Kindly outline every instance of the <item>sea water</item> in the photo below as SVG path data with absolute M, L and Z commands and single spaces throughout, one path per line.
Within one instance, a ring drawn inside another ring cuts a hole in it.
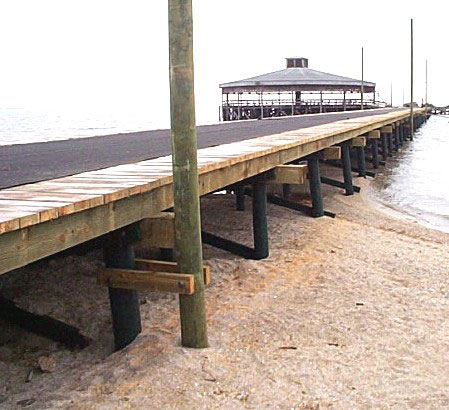
M 148 130 L 167 126 L 166 122 L 160 123 L 149 120 L 150 116 L 143 110 L 138 111 L 134 109 L 124 110 L 96 110 L 92 112 L 87 109 L 83 110 L 78 108 L 74 110 L 66 109 L 62 110 L 48 109 L 0 108 L 0 146 L 18 144 L 53 141 L 113 134 Z
M 429 226 L 449 233 L 449 117 L 441 116 L 432 116 L 415 134 L 414 140 L 405 144 L 398 154 L 388 160 L 386 167 L 379 172 L 374 181 L 374 195 L 382 204 L 413 217 L 420 222 Z

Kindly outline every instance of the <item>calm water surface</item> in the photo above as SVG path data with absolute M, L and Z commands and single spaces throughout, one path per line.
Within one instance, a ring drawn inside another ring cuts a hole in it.
M 62 140 L 137 131 L 166 127 L 166 122 L 154 122 L 149 120 L 150 116 L 145 110 L 138 111 L 134 109 L 126 110 L 93 111 L 76 109 L 76 111 L 68 109 L 64 110 L 5 108 L 0 108 L 0 146 L 7 145 Z
M 382 204 L 414 217 L 419 221 L 424 224 L 449 233 L 449 117 L 433 116 L 418 131 L 413 142 L 409 142 L 394 159 L 390 159 L 383 172 L 379 172 L 374 182 L 374 195 Z

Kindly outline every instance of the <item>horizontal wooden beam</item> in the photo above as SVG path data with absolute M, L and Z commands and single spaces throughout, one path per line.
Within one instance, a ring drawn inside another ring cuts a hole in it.
M 351 142 L 351 147 L 365 147 L 366 145 L 366 138 L 362 136 L 361 137 L 357 137 L 352 139 Z
M 333 147 L 328 147 L 322 150 L 322 158 L 325 160 L 337 160 L 341 159 L 341 147 L 339 146 L 331 146 Z
M 307 178 L 307 164 L 300 164 L 298 165 L 279 165 L 274 168 L 270 173 L 269 179 L 266 181 L 267 183 L 282 184 L 304 184 Z
M 367 138 L 370 139 L 380 139 L 381 136 L 380 131 L 381 130 L 373 130 L 364 136 Z
M 170 212 L 162 212 L 156 215 L 151 216 L 143 220 L 141 224 L 142 238 L 140 245 L 149 246 L 156 248 L 175 248 L 175 238 L 174 217 L 174 213 Z
M 194 292 L 194 275 L 188 274 L 160 272 L 122 269 L 116 269 L 108 268 L 100 271 L 97 278 L 98 285 L 114 288 L 163 292 L 175 293 L 187 295 L 192 295 Z
M 176 262 L 160 261 L 156 260 L 140 259 L 135 259 L 136 269 L 140 270 L 149 271 L 154 271 L 172 273 L 179 273 L 179 268 Z M 203 265 L 204 285 L 209 285 L 211 281 L 211 268 L 207 265 Z
M 387 126 L 382 127 L 380 131 L 382 132 L 380 133 L 392 133 L 393 131 L 393 129 L 391 125 L 387 125 Z

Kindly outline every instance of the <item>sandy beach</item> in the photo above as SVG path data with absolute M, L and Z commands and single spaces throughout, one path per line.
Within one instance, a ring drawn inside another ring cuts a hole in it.
M 180 344 L 177 296 L 141 292 L 143 333 L 124 351 L 114 353 L 107 290 L 96 286 L 96 271 L 102 264 L 100 250 L 83 257 L 68 256 L 35 265 L 0 277 L 0 292 L 29 310 L 49 315 L 78 327 L 93 339 L 93 344 L 81 351 L 70 351 L 53 342 L 0 323 L 0 408 L 55 409 L 245 409 L 432 409 L 449 407 L 449 380 L 447 366 L 449 351 L 449 235 L 420 225 L 416 221 L 383 211 L 370 200 L 368 180 L 357 178 L 356 183 L 362 187 L 362 194 L 346 197 L 339 189 L 324 187 L 326 209 L 337 213 L 337 218 L 312 219 L 293 211 L 269 204 L 270 257 L 262 261 L 248 261 L 206 246 L 204 256 L 212 270 L 212 283 L 207 292 L 208 323 L 210 348 L 202 350 L 184 349 Z M 233 196 L 213 195 L 202 200 L 203 222 L 206 230 L 247 244 L 251 243 L 250 198 L 246 212 L 236 212 Z

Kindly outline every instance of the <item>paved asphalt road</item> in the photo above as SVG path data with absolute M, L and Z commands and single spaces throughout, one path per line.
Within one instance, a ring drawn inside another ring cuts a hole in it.
M 87 171 L 119 165 L 167 155 L 171 153 L 169 130 L 148 131 L 41 143 L 35 143 L 0 147 L 0 188 L 4 188 L 71 175 Z M 198 143 L 199 149 L 287 131 L 319 125 L 345 119 L 380 114 L 393 111 L 390 109 L 362 112 L 350 112 L 316 115 L 309 115 L 252 121 L 227 122 L 214 125 L 197 126 Z

